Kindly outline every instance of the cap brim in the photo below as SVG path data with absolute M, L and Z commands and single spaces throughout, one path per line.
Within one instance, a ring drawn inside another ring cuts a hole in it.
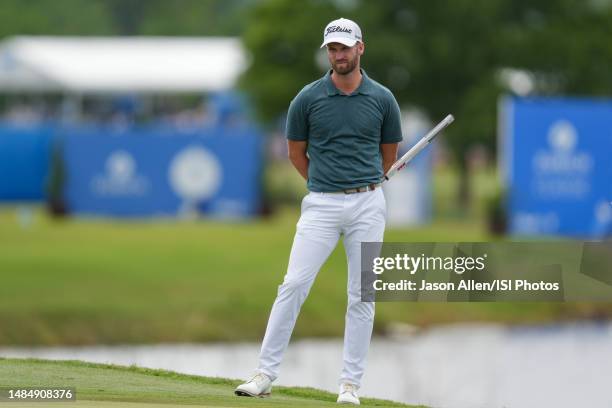
M 321 49 L 325 46 L 330 43 L 340 43 L 349 47 L 353 47 L 358 41 L 359 40 L 342 37 L 330 37 L 325 40 L 320 47 Z

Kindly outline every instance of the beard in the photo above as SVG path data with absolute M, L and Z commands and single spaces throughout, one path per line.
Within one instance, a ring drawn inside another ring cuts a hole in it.
M 353 60 L 348 60 L 344 63 L 340 64 L 336 63 L 332 63 L 332 67 L 334 71 L 335 72 L 340 75 L 347 75 L 353 72 L 355 69 L 357 65 L 358 58 L 356 56 Z

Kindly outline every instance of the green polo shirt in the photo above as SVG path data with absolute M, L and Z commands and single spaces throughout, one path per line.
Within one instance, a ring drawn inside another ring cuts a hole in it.
M 308 171 L 308 190 L 316 192 L 333 192 L 380 182 L 383 178 L 382 159 L 380 151 L 380 144 L 401 142 L 402 138 L 399 106 L 392 93 L 385 87 L 369 78 L 362 69 L 362 83 L 351 95 L 344 94 L 336 88 L 331 79 L 331 70 L 322 78 L 304 87 L 291 102 L 288 112 L 286 131 L 288 140 L 307 141 L 307 151 L 310 161 Z

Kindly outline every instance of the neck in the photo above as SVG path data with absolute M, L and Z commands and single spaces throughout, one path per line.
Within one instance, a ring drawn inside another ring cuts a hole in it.
M 359 65 L 350 73 L 345 75 L 341 75 L 332 70 L 331 78 L 335 86 L 344 93 L 349 94 L 353 92 L 358 88 L 362 80 L 362 76 Z

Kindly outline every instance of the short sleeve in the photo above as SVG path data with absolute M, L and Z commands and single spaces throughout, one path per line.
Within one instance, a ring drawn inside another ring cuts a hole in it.
M 309 132 L 308 120 L 307 105 L 305 96 L 303 92 L 300 92 L 291 102 L 288 111 L 286 125 L 286 135 L 287 139 L 295 141 L 306 141 L 308 138 L 308 130 Z
M 386 96 L 385 104 L 386 110 L 381 130 L 381 144 L 390 143 L 397 143 L 402 141 L 402 136 L 400 112 L 399 106 L 394 96 L 389 92 Z

